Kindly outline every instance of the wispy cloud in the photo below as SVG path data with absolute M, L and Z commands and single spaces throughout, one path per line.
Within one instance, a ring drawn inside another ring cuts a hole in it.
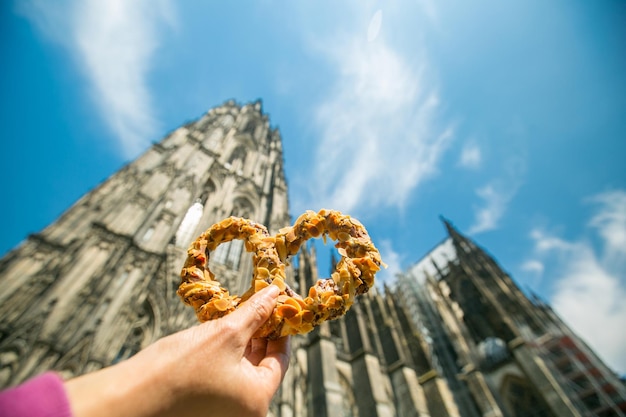
M 515 154 L 506 155 L 502 160 L 502 165 L 497 178 L 487 182 L 485 185 L 476 189 L 475 193 L 480 198 L 481 202 L 475 209 L 475 218 L 473 223 L 470 227 L 468 233 L 475 234 L 496 229 L 503 216 L 505 215 L 509 205 L 519 190 L 523 183 L 527 165 L 525 152 L 518 150 Z
M 607 256 L 612 258 L 617 256 L 622 259 L 626 252 L 626 192 L 618 190 L 602 193 L 592 197 L 589 201 L 602 207 L 593 217 L 590 222 L 591 226 L 597 228 L 598 232 L 603 238 L 606 245 Z
M 509 188 L 501 181 L 494 181 L 476 190 L 477 196 L 481 198 L 483 204 L 480 208 L 476 209 L 475 218 L 474 222 L 467 232 L 470 234 L 475 234 L 495 229 L 506 210 L 510 201 L 513 197 L 516 191 L 517 187 L 513 188 Z
M 382 16 L 383 18 L 382 10 L 379 9 L 375 12 L 370 21 L 368 28 L 367 36 L 368 42 L 373 42 L 379 35 L 382 23 Z
M 626 222 L 624 218 L 626 211 L 626 191 L 614 191 L 593 196 L 590 200 L 597 204 L 597 209 L 590 221 L 591 231 L 602 239 L 602 249 L 596 250 L 589 239 L 585 238 L 569 241 L 538 229 L 532 231 L 531 236 L 535 243 L 535 255 L 548 265 L 550 271 L 558 271 L 554 292 L 551 301 L 554 308 L 568 324 L 590 344 L 610 366 L 622 374 L 626 373 L 626 333 L 615 330 L 623 328 L 626 321 L 626 282 L 624 278 L 626 272 L 623 262 L 613 262 L 612 254 L 624 251 L 622 236 L 626 236 Z
M 147 0 L 135 1 L 113 0 L 104 2 L 95 0 L 52 2 L 41 0 L 30 0 L 18 4 L 19 10 L 38 26 L 44 35 L 66 47 L 72 55 L 89 82 L 93 99 L 105 121 L 118 138 L 121 151 L 125 157 L 132 157 L 148 146 L 158 128 L 146 79 L 164 26 L 175 25 L 174 11 L 168 0 Z
M 459 166 L 470 169 L 476 169 L 480 168 L 482 161 L 482 153 L 480 147 L 472 142 L 470 142 L 465 144 L 462 150 L 458 163 Z
M 316 203 L 350 212 L 357 206 L 367 208 L 402 207 L 411 193 L 421 182 L 435 174 L 441 157 L 451 141 L 454 128 L 436 123 L 441 101 L 424 52 L 420 58 L 420 63 L 410 62 L 386 41 L 383 21 L 381 29 L 371 30 L 379 33 L 373 42 L 368 42 L 365 33 L 341 38 L 337 37 L 319 48 L 335 67 L 338 76 L 325 101 L 319 104 L 317 111 L 317 124 L 322 134 L 316 150 L 314 164 L 317 168 L 310 194 L 315 196 Z M 372 25 L 378 25 L 375 14 Z
M 545 267 L 543 263 L 537 260 L 532 259 L 534 260 L 529 260 L 524 262 L 521 266 L 522 270 L 526 271 L 540 275 L 543 274 L 544 269 Z
M 380 241 L 379 249 L 383 262 L 388 266 L 377 273 L 376 281 L 378 285 L 391 284 L 395 281 L 395 276 L 402 271 L 401 266 L 402 260 L 400 254 L 394 250 L 391 241 L 386 239 Z

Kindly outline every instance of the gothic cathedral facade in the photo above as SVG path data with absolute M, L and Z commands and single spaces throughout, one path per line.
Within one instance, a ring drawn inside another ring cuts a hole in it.
M 54 368 L 66 376 L 77 375 L 124 359 L 158 338 L 196 322 L 192 311 L 181 304 L 176 292 L 180 280 L 178 276 L 189 243 L 211 224 L 231 215 L 252 218 L 274 230 L 289 224 L 287 189 L 283 167 L 282 142 L 278 131 L 271 128 L 258 103 L 240 107 L 231 102 L 210 111 L 200 119 L 177 129 L 78 201 L 55 222 L 6 255 L 0 263 L 3 288 L 0 292 L 0 325 L 1 385 L 12 384 L 46 368 Z M 235 292 L 247 286 L 252 267 L 250 257 L 243 254 L 240 242 L 223 245 L 214 257 L 226 285 Z
M 211 224 L 231 215 L 250 218 L 267 226 L 271 233 L 291 224 L 281 138 L 256 101 L 242 106 L 230 101 L 177 129 L 75 203 L 56 222 L 28 238 L 0 260 L 0 387 L 11 386 L 50 368 L 69 378 L 121 361 L 161 337 L 196 323 L 192 309 L 183 305 L 176 294 L 187 245 Z M 272 404 L 269 415 L 277 417 L 508 416 L 625 416 L 626 392 L 623 382 L 538 298 L 529 299 L 487 253 L 444 221 L 449 237 L 425 257 L 399 276 L 393 288 L 375 288 L 359 299 L 345 317 L 324 324 L 307 335 L 292 338 L 292 363 Z M 211 256 L 211 268 L 231 292 L 242 293 L 249 284 L 252 266 L 240 240 L 221 245 Z M 287 272 L 290 285 L 302 293 L 323 274 L 318 274 L 315 247 L 300 252 Z

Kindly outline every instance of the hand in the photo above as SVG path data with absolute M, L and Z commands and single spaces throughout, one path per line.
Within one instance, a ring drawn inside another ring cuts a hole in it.
M 92 417 L 109 415 L 138 417 L 149 416 L 265 416 L 272 398 L 283 378 L 289 364 L 289 342 L 287 337 L 272 342 L 264 339 L 252 339 L 252 335 L 269 317 L 275 305 L 279 290 L 272 285 L 254 295 L 237 310 L 221 319 L 208 322 L 163 338 L 123 363 L 65 382 L 69 398 L 76 417 Z

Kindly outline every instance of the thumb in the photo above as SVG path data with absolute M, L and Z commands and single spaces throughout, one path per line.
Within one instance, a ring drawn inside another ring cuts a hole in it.
M 268 319 L 272 313 L 277 301 L 280 290 L 276 285 L 271 285 L 256 293 L 246 301 L 242 303 L 240 307 L 226 317 L 235 321 L 241 330 L 241 335 L 247 342 L 252 336 Z

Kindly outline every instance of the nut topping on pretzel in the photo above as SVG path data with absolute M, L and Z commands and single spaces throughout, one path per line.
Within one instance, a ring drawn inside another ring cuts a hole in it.
M 287 335 L 307 333 L 324 321 L 340 317 L 350 308 L 356 296 L 367 292 L 374 283 L 374 276 L 383 264 L 379 253 L 362 224 L 355 219 L 336 211 L 323 209 L 317 213 L 308 211 L 300 216 L 293 226 L 282 229 L 272 237 L 264 226 L 247 219 L 232 217 L 225 219 L 211 227 L 195 240 L 188 249 L 188 256 L 181 273 L 181 283 L 177 292 L 184 302 L 194 308 L 199 321 L 203 322 L 221 317 L 233 311 L 254 293 L 274 283 L 281 289 L 276 308 L 266 323 L 257 331 L 256 336 L 274 339 Z M 307 298 L 303 298 L 286 285 L 285 264 L 288 257 L 296 254 L 307 239 L 321 237 L 325 240 L 327 236 L 334 241 L 341 257 L 330 279 L 320 279 L 309 289 Z M 246 250 L 253 253 L 253 277 L 251 287 L 242 296 L 230 295 L 227 289 L 221 287 L 208 266 L 210 254 L 220 244 L 239 238 L 244 241 Z

